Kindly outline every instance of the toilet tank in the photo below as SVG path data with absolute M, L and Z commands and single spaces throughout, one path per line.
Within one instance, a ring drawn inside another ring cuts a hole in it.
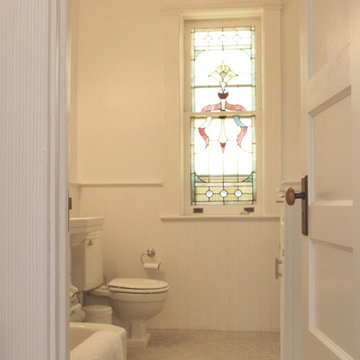
M 71 258 L 71 283 L 81 291 L 87 291 L 95 288 L 103 283 L 103 231 L 104 217 L 89 217 L 85 218 L 70 218 L 70 236 Z

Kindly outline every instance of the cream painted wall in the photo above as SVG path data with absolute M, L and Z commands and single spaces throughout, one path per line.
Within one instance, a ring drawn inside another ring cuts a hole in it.
M 69 129 L 70 133 L 69 144 L 70 157 L 69 161 L 70 177 L 70 182 L 71 182 L 77 179 L 77 147 L 77 115 L 78 111 L 77 102 L 78 88 L 77 90 L 78 78 L 77 74 L 78 64 L 78 31 L 79 5 L 78 0 L 71 0 L 71 35 L 70 39 L 71 43 L 71 76 L 70 87 L 71 97 L 70 118 Z M 69 190 L 73 193 L 77 189 L 75 188 Z
M 78 42 L 79 38 L 78 34 L 79 4 L 78 0 L 71 0 L 71 39 L 70 37 L 71 45 L 71 74 L 70 89 L 71 95 L 70 118 L 69 129 L 70 133 L 69 140 L 69 153 L 70 151 L 69 168 L 70 176 L 69 193 L 72 199 L 72 206 L 71 217 L 78 217 L 80 213 L 80 196 L 81 190 L 79 186 L 75 184 L 78 174 L 77 170 L 78 160 L 77 154 L 78 144 L 77 129 L 78 123 L 77 119 L 78 111 L 77 101 L 78 97 L 78 52 Z
M 182 328 L 236 330 L 266 330 L 275 331 L 279 329 L 279 284 L 273 276 L 274 258 L 278 255 L 279 221 L 275 219 L 242 220 L 162 221 L 161 216 L 178 212 L 179 191 L 171 193 L 163 186 L 116 186 L 72 187 L 75 200 L 73 216 L 105 216 L 105 273 L 108 278 L 123 276 L 146 276 L 164 279 L 170 283 L 171 291 L 164 311 L 150 321 L 150 326 L 156 328 Z M 73 104 L 72 121 L 76 131 L 72 136 L 72 143 L 77 145 L 72 154 L 76 174 L 72 179 L 81 183 L 121 182 L 127 183 L 173 180 L 175 189 L 179 189 L 179 129 L 167 130 L 163 113 L 164 83 L 172 80 L 163 76 L 166 65 L 163 60 L 166 50 L 162 23 L 167 20 L 161 14 L 161 0 L 122 2 L 121 1 L 73 0 L 73 7 L 78 13 L 73 41 Z M 292 115 L 293 104 L 297 105 L 297 80 L 293 73 L 296 67 L 297 47 L 293 43 L 298 31 L 292 24 L 297 15 L 296 0 L 288 0 L 283 9 L 283 54 L 284 128 L 283 145 L 288 154 L 283 157 L 283 179 L 289 179 L 298 175 L 290 160 L 296 153 L 297 138 L 292 132 L 297 129 L 296 119 Z M 158 260 L 164 263 L 164 270 L 159 274 L 145 273 L 138 259 L 140 254 L 150 246 L 158 251 Z M 191 2 L 191 6 L 206 4 L 210 7 L 219 2 L 204 0 Z M 166 1 L 166 6 L 180 6 L 180 1 Z
M 163 70 L 162 57 L 162 35 L 158 1 L 134 0 L 130 2 L 110 0 L 100 2 L 95 0 L 79 0 L 79 8 L 78 87 L 77 111 L 78 121 L 78 169 L 79 179 L 89 181 L 112 181 L 151 178 L 159 178 L 164 170 L 162 166 L 162 117 L 163 79 L 161 75 Z
M 300 83 L 299 42 L 299 7 L 298 0 L 284 0 L 282 10 L 282 88 L 283 92 L 282 97 L 282 181 L 299 181 L 303 175 L 302 169 L 299 165 L 301 161 L 300 151 L 301 145 Z

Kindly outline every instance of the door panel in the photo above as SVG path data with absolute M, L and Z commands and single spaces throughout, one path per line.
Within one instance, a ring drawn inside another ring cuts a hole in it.
M 344 161 L 344 159 L 351 159 L 351 136 L 350 101 L 350 95 L 335 103 L 311 118 L 309 126 L 312 133 L 312 139 L 311 150 L 313 165 L 314 202 L 319 201 L 340 201 L 352 199 L 352 194 L 351 161 Z
M 352 286 L 351 281 L 351 277 L 353 256 L 351 248 L 343 247 L 330 242 L 311 240 L 309 244 L 309 253 L 310 257 L 309 272 L 310 287 L 309 296 L 310 302 L 309 306 L 311 310 L 309 317 L 310 329 L 313 335 L 323 334 L 335 344 L 349 354 L 351 350 L 351 338 L 347 335 L 351 332 L 352 316 L 351 312 L 352 300 L 350 295 Z
M 356 22 L 352 18 L 352 6 L 357 0 L 301 0 L 301 11 L 302 37 L 301 41 L 302 95 L 303 118 L 307 136 L 306 146 L 309 195 L 309 235 L 303 238 L 302 265 L 303 287 L 302 292 L 303 338 L 302 355 L 303 360 L 345 360 L 360 359 L 358 325 L 355 320 L 360 311 L 359 293 L 360 285 L 356 274 L 359 267 L 359 230 L 360 214 L 359 205 L 360 195 L 355 174 L 359 172 L 359 145 L 357 140 L 359 129 L 358 114 L 354 112 L 354 105 L 358 96 L 353 90 L 353 85 L 358 83 L 358 74 L 351 72 L 353 47 L 359 45 L 355 42 L 351 43 L 351 30 Z

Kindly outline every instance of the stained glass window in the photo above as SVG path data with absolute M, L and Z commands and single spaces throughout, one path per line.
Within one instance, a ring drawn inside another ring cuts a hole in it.
M 190 145 L 191 149 L 191 205 L 216 205 L 253 204 L 256 199 L 256 149 L 255 126 L 256 114 L 255 91 L 256 87 L 255 76 L 255 28 L 249 27 L 214 28 L 210 29 L 192 29 L 191 34 L 191 135 Z

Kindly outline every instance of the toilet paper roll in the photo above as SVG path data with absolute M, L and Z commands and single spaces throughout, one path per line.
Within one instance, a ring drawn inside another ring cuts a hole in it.
M 147 270 L 159 270 L 161 265 L 161 263 L 157 263 L 153 262 L 155 263 L 144 263 L 144 269 Z

